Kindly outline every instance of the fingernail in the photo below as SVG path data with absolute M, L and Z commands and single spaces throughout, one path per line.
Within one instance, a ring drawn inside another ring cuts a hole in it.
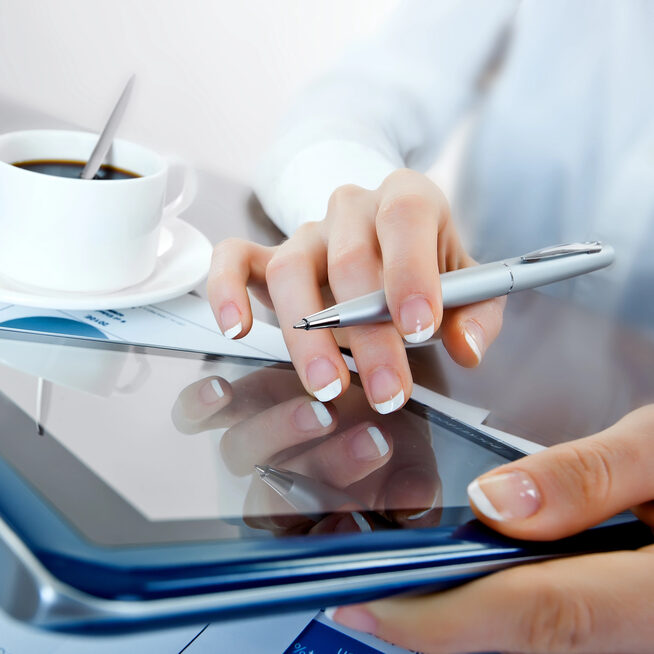
M 380 429 L 375 426 L 370 426 L 365 429 L 358 431 L 351 436 L 348 443 L 350 451 L 354 459 L 364 461 L 373 461 L 387 454 L 390 448 Z
M 237 306 L 233 303 L 228 303 L 221 308 L 220 313 L 219 325 L 222 332 L 226 338 L 232 339 L 239 334 L 242 330 L 241 314 Z
M 222 388 L 218 379 L 212 378 L 204 383 L 200 389 L 199 394 L 200 400 L 205 404 L 210 405 L 215 403 L 220 398 L 224 397 L 224 391 Z
M 338 396 L 342 390 L 342 384 L 338 375 L 338 371 L 332 362 L 328 359 L 321 357 L 311 361 L 307 367 L 307 380 L 312 393 L 321 402 L 326 402 L 331 400 Z
M 328 617 L 335 622 L 354 630 L 371 634 L 375 634 L 378 627 L 377 621 L 371 613 L 362 607 L 356 606 L 347 606 L 331 610 Z
M 327 408 L 321 402 L 315 401 L 308 401 L 301 404 L 295 411 L 293 416 L 294 422 L 297 428 L 302 431 L 312 431 L 329 426 L 332 422 L 332 418 Z
M 541 496 L 535 483 L 529 475 L 521 471 L 492 475 L 474 480 L 468 487 L 468 496 L 479 511 L 492 520 L 499 521 L 518 520 L 530 517 L 540 509 L 541 503 Z
M 369 386 L 370 392 L 376 411 L 381 414 L 388 414 L 400 408 L 404 403 L 404 392 L 402 388 L 399 376 L 391 368 L 378 368 L 373 373 L 370 379 Z
M 400 318 L 404 339 L 410 343 L 419 343 L 428 340 L 434 333 L 434 319 L 431 307 L 425 298 L 421 296 L 417 296 L 404 301 L 400 307 Z
M 480 363 L 482 359 L 484 350 L 484 338 L 483 331 L 475 321 L 469 320 L 464 323 L 464 337 L 470 349 L 474 354 L 477 360 L 477 363 Z
M 327 607 L 329 608 L 325 608 L 323 612 L 328 619 L 334 621 L 334 615 L 335 613 L 338 609 L 338 607 Z

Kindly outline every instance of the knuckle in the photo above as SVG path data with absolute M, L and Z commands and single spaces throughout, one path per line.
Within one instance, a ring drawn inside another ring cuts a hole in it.
M 636 421 L 636 427 L 640 430 L 644 430 L 650 433 L 654 432 L 654 404 L 650 404 L 639 407 L 626 417 Z
M 587 441 L 578 443 L 572 442 L 567 445 L 565 455 L 558 470 L 561 477 L 567 484 L 571 486 L 574 493 L 585 505 L 596 504 L 600 505 L 608 500 L 611 494 L 612 484 L 611 461 L 613 456 L 609 446 L 599 441 Z
M 292 275 L 297 275 L 299 271 L 303 271 L 310 267 L 310 263 L 309 256 L 300 250 L 289 248 L 282 245 L 272 257 L 266 266 L 265 274 L 267 285 L 273 284 L 280 279 L 287 279 Z
M 353 184 L 348 184 L 337 187 L 331 194 L 328 205 L 328 213 L 339 210 L 344 207 L 348 207 L 354 203 L 359 201 L 366 191 L 365 189 Z
M 292 238 L 295 240 L 310 241 L 318 234 L 321 222 L 317 221 L 309 221 L 302 224 L 297 228 L 293 234 Z
M 361 270 L 370 267 L 376 267 L 378 260 L 378 256 L 376 251 L 372 244 L 361 241 L 345 244 L 340 247 L 330 249 L 328 255 L 328 268 L 330 278 L 343 279 L 350 278 Z
M 397 226 L 404 230 L 411 229 L 426 222 L 435 220 L 436 214 L 436 210 L 431 199 L 421 194 L 413 193 L 399 195 L 382 205 L 377 216 L 377 225 L 384 227 L 392 227 Z
M 212 254 L 212 265 L 215 267 L 220 266 L 221 262 L 225 259 L 228 254 L 232 255 L 236 252 L 238 252 L 242 255 L 246 245 L 246 241 L 235 237 L 231 237 L 221 241 L 214 246 Z
M 428 181 L 426 177 L 412 169 L 408 168 L 399 168 L 387 176 L 381 186 L 387 187 L 393 185 L 403 185 L 409 183 L 414 183 L 417 181 Z
M 586 647 L 596 630 L 596 621 L 592 607 L 584 596 L 570 588 L 555 584 L 545 575 L 544 570 L 536 574 L 535 585 L 529 587 L 538 591 L 531 593 L 531 598 L 518 629 L 527 651 L 567 652 L 586 651 Z

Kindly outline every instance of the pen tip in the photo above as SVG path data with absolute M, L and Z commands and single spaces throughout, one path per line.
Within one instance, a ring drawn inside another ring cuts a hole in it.
M 302 319 L 293 325 L 294 329 L 308 329 L 308 322 L 306 318 L 302 318 Z
M 255 465 L 254 467 L 261 477 L 263 477 L 267 474 L 267 470 L 266 467 L 259 465 Z

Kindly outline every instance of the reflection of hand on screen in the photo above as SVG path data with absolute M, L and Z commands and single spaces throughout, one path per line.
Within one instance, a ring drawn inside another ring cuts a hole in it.
M 420 526 L 437 523 L 440 515 L 441 488 L 428 428 L 422 419 L 406 411 L 382 417 L 369 409 L 363 390 L 353 385 L 342 398 L 330 403 L 320 403 L 305 393 L 295 374 L 286 369 L 268 367 L 241 378 L 230 384 L 219 377 L 207 377 L 183 388 L 173 409 L 173 419 L 179 430 L 189 434 L 219 428 L 227 429 L 221 441 L 221 454 L 229 470 L 236 475 L 251 475 L 256 464 L 268 464 L 299 473 L 351 495 L 354 505 L 376 511 L 401 524 Z M 356 529 L 356 523 L 341 513 L 327 517 L 319 523 L 295 512 L 287 501 L 254 476 L 245 503 L 245 511 L 249 525 L 283 532 L 326 531 Z M 334 506 L 332 510 L 348 510 L 354 507 Z

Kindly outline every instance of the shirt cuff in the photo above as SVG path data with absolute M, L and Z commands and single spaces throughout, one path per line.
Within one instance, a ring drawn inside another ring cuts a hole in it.
M 342 139 L 330 139 L 311 144 L 299 151 L 278 172 L 271 158 L 260 167 L 255 184 L 255 190 L 264 209 L 268 215 L 285 234 L 290 235 L 304 222 L 321 220 L 325 217 L 330 196 L 337 187 L 347 184 L 354 184 L 367 189 L 376 189 L 386 177 L 400 166 L 372 147 L 353 141 Z

